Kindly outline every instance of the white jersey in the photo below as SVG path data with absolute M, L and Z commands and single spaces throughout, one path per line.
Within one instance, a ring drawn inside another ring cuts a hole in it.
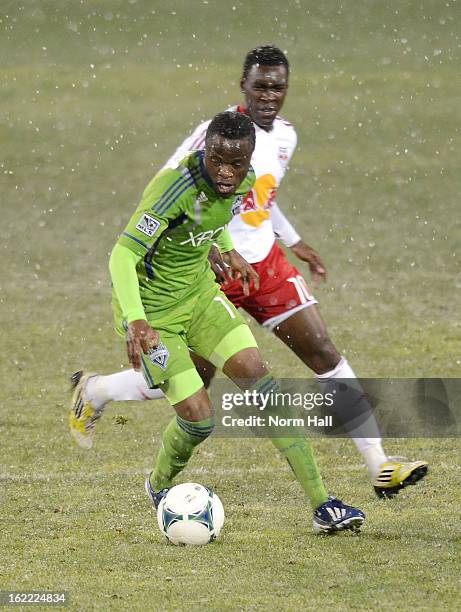
M 269 254 L 277 235 L 281 238 L 286 246 L 291 246 L 300 240 L 300 237 L 279 209 L 275 201 L 277 190 L 285 173 L 297 143 L 296 133 L 292 125 L 281 118 L 277 116 L 269 133 L 255 124 L 256 142 L 251 162 L 256 175 L 256 181 L 252 190 L 241 203 L 240 212 L 234 216 L 228 226 L 231 234 L 234 247 L 249 263 L 255 263 L 263 260 Z M 211 120 L 199 125 L 189 137 L 188 136 L 165 165 L 172 168 L 190 151 L 204 148 L 206 131 Z

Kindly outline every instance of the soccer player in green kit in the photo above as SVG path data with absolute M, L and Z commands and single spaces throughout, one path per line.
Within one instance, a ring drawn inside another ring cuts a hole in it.
M 142 369 L 148 383 L 161 389 L 177 413 L 163 433 L 162 444 L 154 469 L 146 480 L 146 489 L 155 508 L 172 485 L 174 477 L 185 467 L 195 448 L 212 433 L 214 425 L 213 411 L 207 392 L 190 356 L 190 349 L 211 362 L 242 388 L 265 394 L 277 389 L 277 384 L 263 363 L 251 331 L 235 307 L 220 290 L 208 261 L 209 251 L 213 243 L 217 243 L 228 266 L 248 290 L 250 282 L 259 282 L 256 273 L 233 248 L 226 226 L 255 181 L 250 162 L 255 143 L 254 127 L 249 117 L 236 111 L 217 114 L 208 127 L 204 150 L 191 153 L 174 168 L 161 170 L 146 188 L 139 206 L 113 249 L 109 264 L 113 285 L 113 304 L 117 331 L 126 337 L 129 360 L 135 369 Z M 314 509 L 313 526 L 317 533 L 359 528 L 365 518 L 364 513 L 326 494 L 310 445 L 305 438 L 272 438 L 273 443 L 285 457 Z

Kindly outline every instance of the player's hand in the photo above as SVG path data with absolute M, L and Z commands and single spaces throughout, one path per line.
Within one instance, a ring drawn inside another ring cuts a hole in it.
M 315 286 L 319 286 L 320 282 L 325 282 L 327 274 L 326 269 L 320 256 L 316 251 L 301 240 L 297 243 L 290 247 L 291 251 L 302 261 L 306 262 L 309 266 L 312 279 Z
M 223 260 L 220 252 L 218 248 L 214 244 L 210 250 L 208 257 L 209 262 L 212 269 L 216 277 L 216 281 L 221 284 L 225 283 L 229 280 L 228 267 Z
M 224 263 L 229 266 L 228 273 L 232 280 L 241 279 L 244 295 L 249 296 L 251 281 L 253 281 L 254 290 L 259 290 L 259 276 L 249 263 L 235 250 L 231 250 L 221 255 Z
M 128 325 L 126 336 L 127 351 L 129 360 L 132 366 L 136 370 L 141 370 L 141 357 L 142 353 L 147 354 L 152 349 L 158 346 L 160 339 L 159 333 L 150 326 L 146 320 L 135 320 Z

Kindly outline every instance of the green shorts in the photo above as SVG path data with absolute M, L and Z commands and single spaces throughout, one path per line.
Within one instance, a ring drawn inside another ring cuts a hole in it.
M 148 322 L 160 335 L 160 344 L 147 355 L 142 355 L 143 373 L 149 388 L 159 387 L 165 394 L 170 403 L 176 404 L 199 390 L 204 385 L 189 354 L 191 350 L 221 369 L 228 359 L 245 348 L 258 347 L 253 335 L 243 318 L 235 307 L 220 290 L 218 284 L 208 284 L 186 300 L 164 309 L 157 309 L 155 314 L 147 313 Z M 116 300 L 113 304 L 116 330 L 119 334 L 125 334 L 126 324 L 122 318 Z

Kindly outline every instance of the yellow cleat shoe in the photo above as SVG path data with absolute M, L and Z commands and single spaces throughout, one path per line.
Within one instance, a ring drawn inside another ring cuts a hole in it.
M 405 463 L 390 458 L 380 466 L 380 472 L 373 481 L 374 490 L 379 498 L 391 498 L 398 494 L 400 490 L 407 486 L 416 484 L 418 481 L 425 477 L 428 472 L 428 464 L 422 461 L 418 461 Z
M 102 409 L 97 410 L 85 396 L 85 387 L 88 379 L 96 375 L 92 373 L 91 374 L 78 371 L 71 376 L 71 388 L 73 392 L 69 417 L 70 432 L 79 446 L 86 449 L 92 448 L 95 429 L 95 421 L 102 415 Z

